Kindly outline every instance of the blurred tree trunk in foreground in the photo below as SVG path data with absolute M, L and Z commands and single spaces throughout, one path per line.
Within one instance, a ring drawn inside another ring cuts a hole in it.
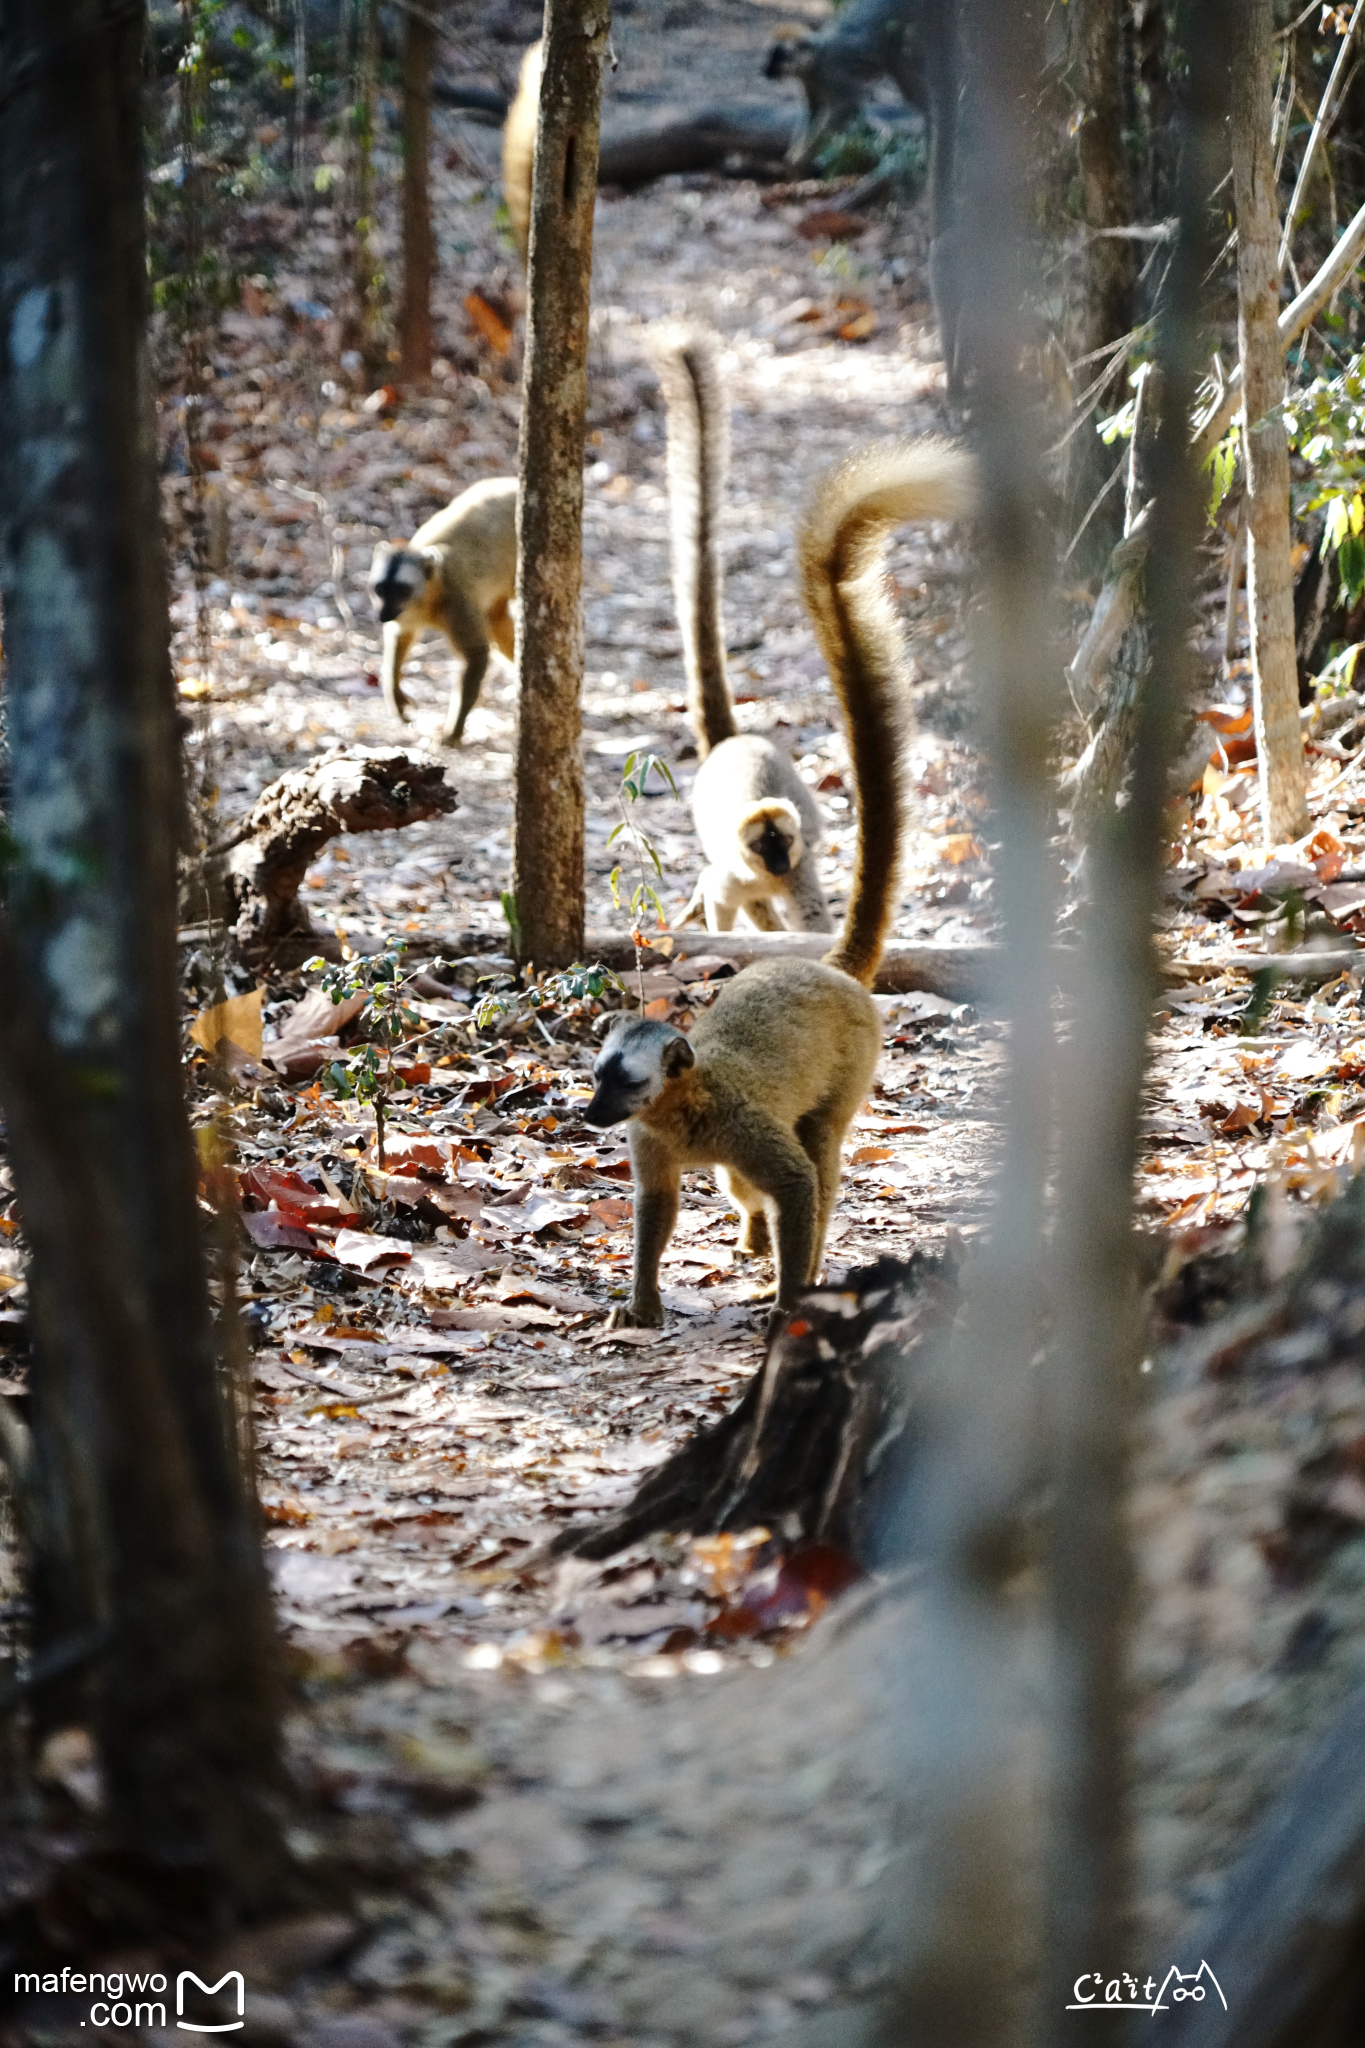
M 906 1682 L 908 1770 L 926 1809 L 924 1871 L 907 1914 L 907 1977 L 875 2036 L 877 2048 L 998 2048 L 1060 2038 L 1078 1974 L 1122 1971 L 1129 1957 L 1127 1780 L 1127 1435 L 1141 1357 L 1142 1321 L 1134 1268 L 1133 1170 L 1155 968 L 1151 937 L 1164 830 L 1167 759 L 1187 685 L 1192 570 L 1203 516 L 1187 428 L 1200 361 L 1200 281 L 1207 267 L 1206 204 L 1225 112 L 1231 0 L 1206 0 L 1187 16 L 1179 224 L 1156 343 L 1165 402 L 1151 459 L 1152 527 L 1145 584 L 1153 658 L 1137 704 L 1127 805 L 1111 807 L 1092 837 L 1080 946 L 1056 949 L 1051 740 L 1059 699 L 1048 620 L 1050 564 L 1041 556 L 1042 439 L 1016 378 L 1030 308 L 1026 152 L 1019 110 L 1032 103 L 1039 54 L 1019 13 L 967 0 L 968 45 L 976 54 L 962 219 L 976 257 L 969 278 L 972 426 L 990 490 L 981 518 L 984 597 L 977 654 L 991 727 L 1010 1018 L 1010 1104 L 990 1236 L 965 1276 L 968 1301 L 946 1356 L 917 1397 L 921 1463 L 914 1508 L 926 1565 Z M 1041 1683 L 1029 1594 L 1034 1522 L 1042 1521 L 1050 1641 Z M 1046 1800 L 1027 1796 L 1039 1740 L 1046 1743 Z M 1048 1179 L 1055 1173 L 1055 1229 L 1047 1242 Z M 1065 1067 L 1054 1020 L 1066 1018 Z M 1032 1812 L 1045 1818 L 1045 1842 L 1029 1826 Z
M 33 1410 L 39 1525 L 30 1581 L 36 1649 L 96 1631 L 88 1690 L 116 1839 L 149 1861 L 260 1911 L 282 1888 L 278 1703 L 273 1622 L 256 1522 L 220 1380 L 181 1071 L 176 953 L 175 845 L 183 823 L 178 722 L 171 669 L 149 369 L 141 148 L 143 10 L 86 0 L 0 0 L 0 73 L 9 82 L 0 171 L 6 202 L 0 222 L 0 568 L 6 611 L 12 781 L 0 926 L 0 1091 L 20 1205 L 32 1248 Z
M 436 35 L 431 23 L 414 12 L 406 15 L 402 123 L 403 157 L 402 220 L 403 244 L 403 283 L 399 317 L 400 380 L 419 383 L 429 378 L 434 354 L 431 305 L 433 243 L 429 183 L 430 126 L 432 74 Z
M 1279 332 L 1279 217 L 1271 128 L 1274 16 L 1272 0 L 1244 0 L 1234 25 L 1231 141 L 1237 226 L 1239 341 L 1245 409 L 1244 441 L 1248 611 L 1250 621 L 1263 838 L 1268 846 L 1295 839 L 1307 830 L 1306 769 L 1299 715 L 1291 554 L 1288 447 L 1282 412 L 1285 385 L 1284 348 Z
M 528 307 L 519 456 L 517 669 L 519 688 L 513 838 L 514 941 L 519 956 L 540 966 L 566 966 L 581 953 L 584 929 L 584 782 L 581 756 L 583 463 L 593 226 L 598 151 L 601 75 L 610 21 L 608 0 L 547 0 L 528 254 Z

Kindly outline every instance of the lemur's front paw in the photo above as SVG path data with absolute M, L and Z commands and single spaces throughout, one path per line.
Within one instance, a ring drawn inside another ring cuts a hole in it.
M 610 1312 L 606 1326 L 607 1330 L 631 1328 L 661 1328 L 664 1322 L 664 1313 L 661 1298 L 641 1303 L 635 1301 L 617 1306 Z

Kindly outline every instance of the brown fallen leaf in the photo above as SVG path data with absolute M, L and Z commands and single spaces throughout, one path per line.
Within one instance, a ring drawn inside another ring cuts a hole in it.
M 252 1060 L 259 1060 L 262 1053 L 262 1006 L 266 991 L 263 986 L 207 1008 L 197 1015 L 190 1029 L 190 1038 L 210 1055 L 214 1054 L 222 1041 L 229 1040 Z
M 507 354 L 512 338 L 512 329 L 479 292 L 470 292 L 465 299 L 465 309 L 473 326 L 499 357 Z
M 809 241 L 824 239 L 834 241 L 847 241 L 856 239 L 867 232 L 870 223 L 866 217 L 833 207 L 822 207 L 814 210 L 796 224 L 796 233 L 801 239 Z

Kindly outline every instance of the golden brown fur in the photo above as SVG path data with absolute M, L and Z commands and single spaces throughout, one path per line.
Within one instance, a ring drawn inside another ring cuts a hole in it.
M 845 713 L 858 793 L 858 860 L 843 935 L 822 963 L 779 958 L 751 966 L 728 984 L 688 1037 L 657 1021 L 635 1017 L 617 1019 L 597 1060 L 588 1121 L 605 1126 L 629 1118 L 635 1201 L 635 1257 L 631 1301 L 614 1315 L 618 1324 L 652 1326 L 663 1321 L 657 1268 L 676 1221 L 681 1171 L 712 1164 L 744 1217 L 741 1247 L 775 1252 L 777 1312 L 786 1311 L 817 1274 L 838 1185 L 842 1139 L 874 1076 L 881 1038 L 879 1015 L 869 993 L 890 915 L 902 822 L 898 762 L 908 709 L 899 633 L 882 581 L 880 553 L 888 530 L 905 519 L 951 514 L 967 506 L 971 477 L 965 458 L 941 443 L 866 449 L 820 484 L 803 527 L 801 553 L 806 598 Z
M 527 261 L 532 200 L 532 185 L 542 63 L 542 43 L 538 41 L 527 48 L 522 60 L 517 91 L 504 121 L 502 148 L 503 189 L 513 235 L 523 267 Z
M 394 717 L 407 717 L 400 675 L 414 639 L 425 630 L 442 631 L 466 664 L 458 691 L 453 685 L 442 738 L 459 745 L 468 716 L 477 701 L 493 644 L 511 661 L 515 647 L 510 608 L 516 577 L 516 478 L 491 478 L 470 487 L 398 549 L 384 542 L 376 549 L 370 573 L 371 596 L 383 625 L 382 682 L 387 706 Z

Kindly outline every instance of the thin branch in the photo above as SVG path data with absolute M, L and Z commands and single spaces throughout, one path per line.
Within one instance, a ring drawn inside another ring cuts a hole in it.
M 1344 99 L 1344 93 L 1338 96 L 1338 88 L 1357 25 L 1365 8 L 1365 0 L 1356 0 L 1356 5 L 1341 41 L 1309 138 L 1299 169 L 1290 203 L 1285 216 L 1278 261 L 1281 271 L 1286 262 L 1302 195 L 1317 152 L 1334 115 L 1339 99 Z
M 1365 247 L 1365 206 L 1360 207 L 1320 269 L 1279 317 L 1279 332 L 1286 347 L 1299 337 L 1354 269 L 1361 252 Z M 1239 365 L 1230 375 L 1225 395 L 1195 427 L 1192 439 L 1192 453 L 1197 465 L 1207 460 L 1232 423 L 1241 405 L 1241 373 Z

